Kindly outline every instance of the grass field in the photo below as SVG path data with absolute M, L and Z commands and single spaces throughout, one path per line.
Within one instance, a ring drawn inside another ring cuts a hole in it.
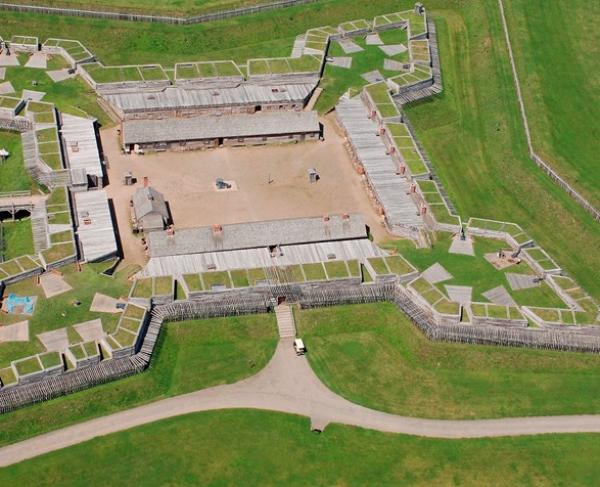
M 13 3 L 21 3 L 25 4 L 91 10 L 111 11 L 142 14 L 147 15 L 182 16 L 198 15 L 220 11 L 275 2 L 277 0 L 163 0 L 159 2 L 152 0 L 136 0 L 132 2 L 123 0 L 94 0 L 90 1 L 78 0 L 17 0 Z
M 21 137 L 19 133 L 8 131 L 0 130 L 0 149 L 4 148 L 11 154 L 4 163 L 0 163 L 0 193 L 5 192 L 26 190 L 33 189 L 35 186 L 24 166 L 22 150 Z
M 157 351 L 149 370 L 139 375 L 103 385 L 42 404 L 31 406 L 8 414 L 0 415 L 0 446 L 71 424 L 166 397 L 193 391 L 224 383 L 231 383 L 256 373 L 264 367 L 274 352 L 277 341 L 277 331 L 274 315 L 252 315 L 248 316 L 171 323 L 164 326 L 157 347 Z
M 561 479 L 571 486 L 595 485 L 600 471 L 596 458 L 600 453 L 600 435 L 549 435 L 530 437 L 467 440 L 439 440 L 387 434 L 337 425 L 329 425 L 321 435 L 311 433 L 308 418 L 261 411 L 238 410 L 202 413 L 174 418 L 97 439 L 0 470 L 0 482 L 5 485 L 87 485 L 112 484 L 141 485 L 245 485 L 250 486 L 281 485 L 348 486 L 371 485 L 461 485 L 468 486 L 561 485 Z
M 24 220 L 10 221 L 6 221 L 0 224 L 2 227 L 2 238 L 4 246 L 1 251 L 6 261 L 24 255 L 32 255 L 34 251 L 32 227 L 30 218 Z
M 305 341 L 311 366 L 328 387 L 351 401 L 380 410 L 411 416 L 439 418 L 469 418 L 596 413 L 600 413 L 600 382 L 596 379 L 600 357 L 593 355 L 433 342 L 426 339 L 392 303 L 379 303 L 300 311 L 296 313 L 298 333 Z
M 598 123 L 600 116 L 600 69 L 596 61 L 600 56 L 600 35 L 597 27 L 600 22 L 600 3 L 577 0 L 569 2 L 546 2 L 542 0 L 504 0 L 505 10 L 530 125 L 531 133 L 535 149 L 539 154 L 582 192 L 591 203 L 600 209 L 600 176 L 597 145 L 589 142 L 600 138 Z

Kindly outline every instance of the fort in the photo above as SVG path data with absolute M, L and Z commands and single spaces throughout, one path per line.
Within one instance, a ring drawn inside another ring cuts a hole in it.
M 0 412 L 143 371 L 150 363 L 163 321 L 269 312 L 290 304 L 311 307 L 380 301 L 393 301 L 432 340 L 599 352 L 600 330 L 597 304 L 524 229 L 514 223 L 475 218 L 463 222 L 442 187 L 402 106 L 441 93 L 443 88 L 435 25 L 420 3 L 411 10 L 314 28 L 297 37 L 290 57 L 248 59 L 244 65 L 228 60 L 176 63 L 171 69 L 158 65 L 105 66 L 80 41 L 17 36 L 0 44 L 28 60 L 62 58 L 62 68 L 51 75 L 61 79 L 79 75 L 87 84 L 116 125 L 99 132 L 97 120 L 64 112 L 38 95 L 0 97 L 0 128 L 20 133 L 24 164 L 31 177 L 48 191 L 42 198 L 30 193 L 0 195 L 0 208 L 12 215 L 23 209 L 30 213 L 35 250 L 0 264 L 0 284 L 3 289 L 39 276 L 53 276 L 68 264 L 105 264 L 109 275 L 119 261 L 140 264 L 111 328 L 89 324 L 78 342 L 54 338 L 60 345 L 0 365 Z M 361 73 L 365 85 L 342 95 L 332 114 L 320 117 L 313 108 L 322 92 L 321 83 L 327 65 L 351 70 L 353 55 L 369 47 L 386 56 L 380 70 Z M 489 290 L 458 283 L 448 269 L 456 255 L 473 257 L 475 265 L 488 265 Z M 397 250 L 400 237 L 415 247 L 410 252 L 448 242 L 447 252 L 438 261 L 419 266 Z M 494 268 L 506 251 L 513 260 Z M 333 49 L 343 50 L 346 56 L 331 56 Z M 533 289 L 529 297 L 521 297 L 521 289 Z M 18 60 L 3 53 L 0 62 Z

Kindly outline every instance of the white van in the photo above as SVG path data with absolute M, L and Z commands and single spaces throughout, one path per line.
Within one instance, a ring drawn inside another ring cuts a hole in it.
M 306 352 L 306 348 L 303 342 L 303 340 L 298 338 L 294 340 L 294 349 L 296 353 L 296 355 L 304 355 Z

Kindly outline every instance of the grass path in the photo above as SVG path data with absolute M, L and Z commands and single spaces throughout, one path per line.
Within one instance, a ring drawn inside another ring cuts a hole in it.
M 251 410 L 236 410 L 200 413 L 169 419 L 100 438 L 0 470 L 0 482 L 4 485 L 85 485 L 112 484 L 145 485 L 307 485 L 372 485 L 375 478 L 378 485 L 533 485 L 554 484 L 559 479 L 568 479 L 569 485 L 594 485 L 600 471 L 596 458 L 600 453 L 599 435 L 562 435 L 474 440 L 436 440 L 387 434 L 330 424 L 320 436 L 310 432 L 308 419 L 297 416 Z
M 378 303 L 299 311 L 296 315 L 299 336 L 304 339 L 309 350 L 308 358 L 316 374 L 332 390 L 353 402 L 375 409 L 392 413 L 425 418 L 463 419 L 541 415 L 594 414 L 600 412 L 600 382 L 596 379 L 600 357 L 593 355 L 433 342 L 426 339 L 392 303 Z

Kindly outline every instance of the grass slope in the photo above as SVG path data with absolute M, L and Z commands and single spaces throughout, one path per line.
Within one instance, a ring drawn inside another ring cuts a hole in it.
M 128 408 L 162 398 L 239 380 L 257 372 L 264 367 L 274 352 L 277 342 L 276 322 L 273 316 L 253 315 L 249 316 L 170 323 L 163 328 L 157 347 L 157 353 L 148 371 L 132 377 L 103 385 L 45 403 L 24 408 L 8 414 L 0 415 L 0 445 L 4 445 L 75 423 Z
M 564 478 L 570 486 L 595 485 L 600 471 L 596 458 L 600 453 L 599 435 L 549 435 L 530 437 L 467 440 L 438 440 L 387 434 L 332 424 L 320 435 L 311 433 L 308 419 L 290 415 L 247 410 L 200 413 L 173 418 L 97 439 L 0 470 L 0 482 L 4 485 L 89 485 L 112 484 L 135 485 L 245 485 L 249 486 L 280 485 L 466 485 L 551 485 Z M 90 458 L 95 464 L 90 469 Z
M 544 175 L 528 158 L 523 128 L 521 122 L 496 0 L 486 0 L 469 4 L 468 8 L 441 10 L 436 16 L 445 90 L 440 96 L 408 108 L 407 112 L 443 183 L 461 216 L 474 216 L 517 222 L 594 296 L 600 296 L 600 226 Z
M 202 24 L 184 26 L 89 19 L 3 12 L 2 37 L 7 38 L 15 34 L 22 35 L 24 24 L 41 39 L 49 37 L 70 38 L 79 40 L 106 64 L 127 64 L 160 63 L 166 65 L 179 62 L 209 59 L 230 59 L 241 61 L 251 58 L 289 56 L 295 37 L 309 29 L 324 25 L 336 25 L 349 19 L 365 17 L 370 18 L 378 14 L 413 8 L 414 1 L 380 0 L 376 2 L 365 2 L 361 0 L 321 0 L 309 5 L 283 9 Z M 436 0 L 439 5 L 443 0 Z
M 111 11 L 149 15 L 180 16 L 198 15 L 244 7 L 273 3 L 277 0 L 162 0 L 158 2 L 154 0 L 136 0 L 132 2 L 123 0 L 15 0 L 16 4 L 40 5 L 45 6 L 93 10 Z
M 600 208 L 600 176 L 597 145 L 589 142 L 600 140 L 600 69 L 596 61 L 600 56 L 600 35 L 597 27 L 600 22 L 600 3 L 577 0 L 566 2 L 546 2 L 542 0 L 505 0 L 505 10 L 530 125 L 534 147 L 539 154 L 582 192 L 596 207 Z
M 34 189 L 35 185 L 24 167 L 21 138 L 20 134 L 16 132 L 0 130 L 0 149 L 4 148 L 11 154 L 4 163 L 0 163 L 0 192 L 7 192 Z
M 600 358 L 593 355 L 433 342 L 426 339 L 392 303 L 380 303 L 300 311 L 296 313 L 299 333 L 307 344 L 309 361 L 317 374 L 331 389 L 354 402 L 377 409 L 410 416 L 441 418 L 468 418 L 600 413 L 600 382 L 596 379 Z
M 108 124 L 110 119 L 97 103 L 94 91 L 82 80 L 78 77 L 57 83 L 53 82 L 43 69 L 27 68 L 22 67 L 7 67 L 5 76 L 6 80 L 11 82 L 18 96 L 23 89 L 31 89 L 46 92 L 43 101 L 53 103 L 63 112 L 79 116 L 91 116 L 97 118 L 102 125 Z M 32 88 L 32 81 L 37 81 L 37 85 Z

